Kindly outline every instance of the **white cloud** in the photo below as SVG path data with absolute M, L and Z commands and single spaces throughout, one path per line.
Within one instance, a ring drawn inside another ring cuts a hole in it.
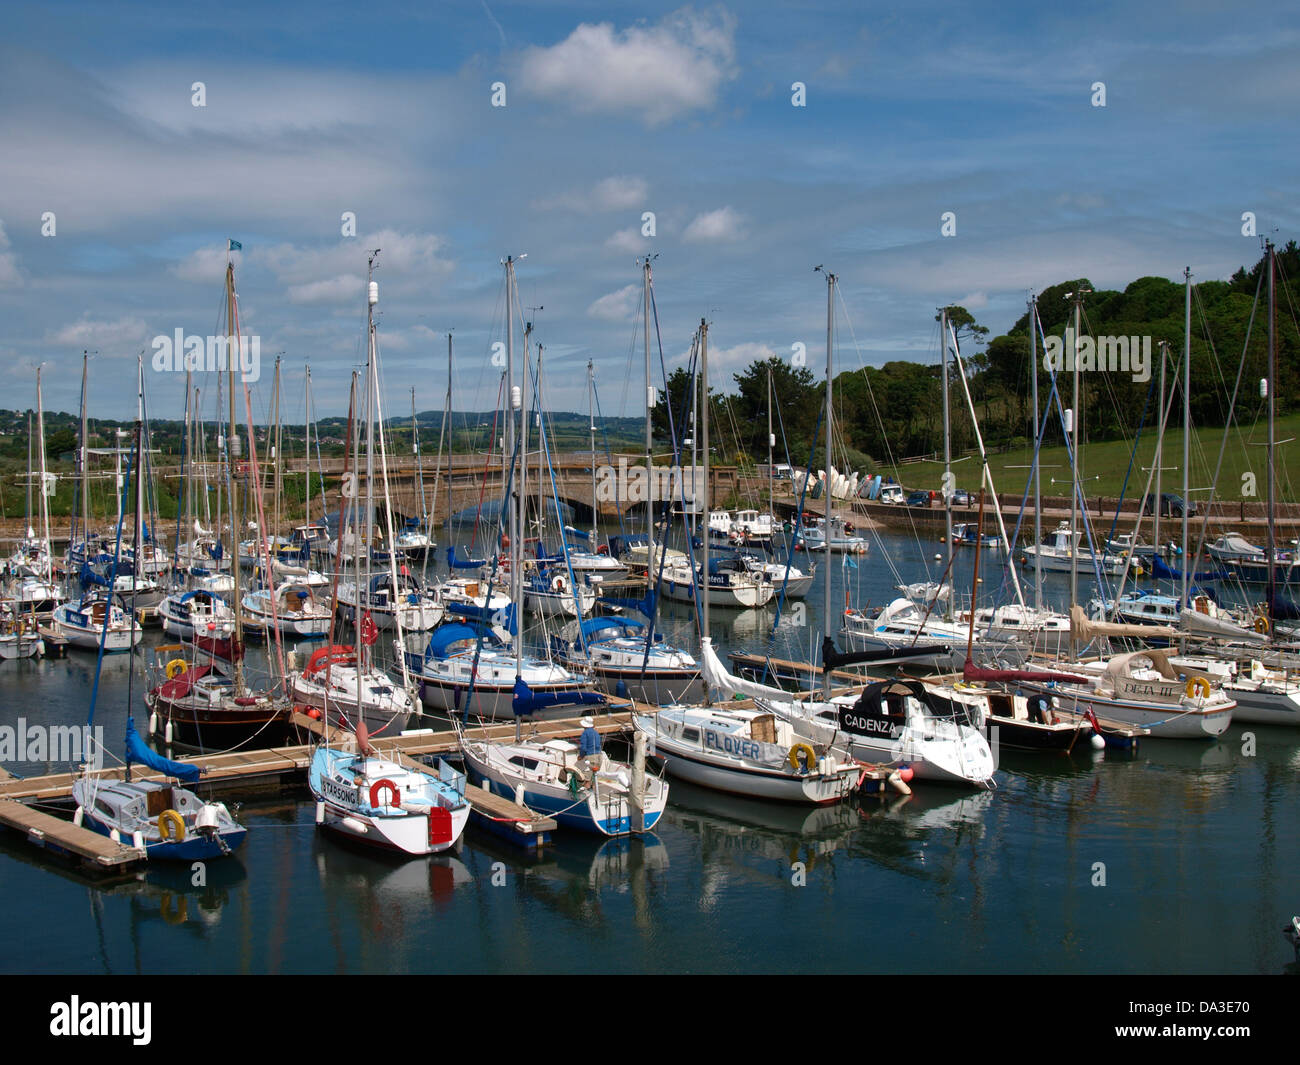
M 684 240 L 695 242 L 732 242 L 742 238 L 744 227 L 744 218 L 729 205 L 716 210 L 697 215 L 687 227 L 684 233 Z
M 641 253 L 646 247 L 646 241 L 638 227 L 633 226 L 616 232 L 607 239 L 605 246 L 612 250 L 637 254 Z
M 637 177 L 618 176 L 606 178 L 597 183 L 593 191 L 593 199 L 599 209 L 609 210 L 643 207 L 648 195 L 648 185 L 644 179 Z
M 238 250 L 229 254 L 224 243 L 197 249 L 184 259 L 172 267 L 172 274 L 183 280 L 207 284 L 218 282 L 224 277 L 228 254 L 238 270 L 241 264 L 242 256 Z
M 22 284 L 22 278 L 17 265 L 17 258 L 14 252 L 8 250 L 10 245 L 2 220 L 0 220 L 0 286 L 12 285 L 16 286 Z
M 127 316 L 110 321 L 88 319 L 84 318 L 59 329 L 49 336 L 50 343 L 77 347 L 106 349 L 131 345 L 144 342 L 148 335 L 148 327 L 141 318 Z
M 563 41 L 549 48 L 533 47 L 525 51 L 520 72 L 526 89 L 541 96 L 566 102 L 578 113 L 640 113 L 648 124 L 658 124 L 685 113 L 712 108 L 722 83 L 734 76 L 734 45 L 735 17 L 723 9 L 709 17 L 686 8 L 672 14 L 653 26 L 636 25 L 618 33 L 610 23 L 581 24 Z
M 586 312 L 588 316 L 608 321 L 628 321 L 633 317 L 639 305 L 641 286 L 637 284 L 630 284 L 622 288 L 599 298 L 589 305 Z
M 294 304 L 328 303 L 344 303 L 351 299 L 357 301 L 359 306 L 364 290 L 364 275 L 342 275 L 332 278 L 288 286 L 288 299 Z
M 603 211 L 639 209 L 646 207 L 649 191 L 648 184 L 643 178 L 632 176 L 612 176 L 603 179 L 591 187 L 545 199 L 536 202 L 536 207 L 543 210 L 560 209 L 587 214 Z

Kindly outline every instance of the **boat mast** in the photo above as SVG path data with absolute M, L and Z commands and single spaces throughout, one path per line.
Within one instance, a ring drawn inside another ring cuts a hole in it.
M 949 398 L 948 337 L 948 323 L 947 308 L 940 308 L 941 381 L 944 452 L 943 499 L 944 503 L 946 558 L 946 572 L 950 574 L 953 560 L 952 506 L 951 441 Z M 975 608 L 972 601 L 972 614 Z
M 83 352 L 83 365 L 80 418 L 80 472 L 81 476 L 82 558 L 84 564 L 90 562 L 88 529 L 89 521 L 88 491 L 89 487 L 88 468 L 88 427 L 86 406 L 88 378 L 88 353 Z M 75 536 L 69 545 L 69 554 L 75 547 Z
M 1191 274 L 1188 266 L 1184 271 L 1185 281 L 1185 323 L 1183 381 L 1184 414 L 1183 421 L 1183 510 L 1181 528 L 1181 567 L 1182 572 L 1180 606 L 1185 609 L 1188 605 L 1189 583 L 1188 525 L 1190 450 L 1190 352 L 1191 300 Z
M 1274 258 L 1274 247 L 1272 241 L 1266 241 L 1266 252 L 1268 276 L 1268 376 L 1265 382 L 1268 404 L 1267 466 L 1268 491 L 1267 596 L 1265 607 L 1266 614 L 1272 627 L 1275 593 L 1275 562 L 1276 552 L 1275 527 L 1275 409 L 1276 377 Z
M 767 376 L 768 392 L 767 415 L 768 457 L 767 471 L 768 475 L 769 499 L 768 508 L 769 518 L 774 520 L 774 489 L 773 466 L 775 439 L 772 420 L 773 390 L 773 373 L 771 364 L 769 362 Z
M 362 643 L 360 635 L 363 624 L 363 603 L 368 603 L 375 537 L 374 494 L 375 407 L 375 394 L 377 386 L 377 376 L 374 365 L 375 353 L 375 330 L 373 309 L 378 300 L 378 285 L 373 280 L 373 265 L 381 249 L 375 249 L 368 258 L 367 323 L 366 447 L 366 523 L 364 576 L 358 585 L 355 601 L 354 625 L 357 631 L 358 675 L 358 714 L 360 718 L 360 691 L 361 675 L 370 663 L 362 658 Z M 394 547 L 389 544 L 390 553 Z
M 1036 344 L 1038 321 L 1036 296 L 1031 296 L 1029 303 L 1029 314 L 1030 354 L 1029 362 L 1034 419 L 1035 455 L 1033 465 L 1034 491 L 1035 561 L 1035 611 L 1040 618 L 1043 610 L 1041 557 L 1042 545 L 1042 514 L 1040 468 L 1039 456 L 1041 447 L 1040 432 L 1040 419 L 1038 387 L 1037 350 Z
M 235 294 L 233 262 L 228 259 L 226 277 L 227 299 L 227 313 L 226 348 L 229 375 L 229 423 L 226 452 L 229 481 L 229 508 L 231 524 L 231 569 L 234 586 L 231 601 L 234 617 L 234 631 L 231 651 L 235 675 L 234 685 L 236 697 L 244 695 L 244 675 L 242 658 L 237 651 L 243 642 L 243 625 L 241 599 L 239 588 L 240 567 L 239 554 L 239 515 L 236 463 L 240 450 L 236 419 L 235 394 L 236 374 L 241 363 L 240 354 L 241 342 L 236 331 L 235 318 Z
M 1074 298 L 1073 361 L 1073 380 L 1071 424 L 1068 428 L 1071 438 L 1072 479 L 1071 486 L 1071 517 L 1069 537 L 1070 551 L 1070 603 L 1072 608 L 1078 601 L 1078 556 L 1083 536 L 1079 527 L 1079 503 L 1081 492 L 1079 477 L 1079 443 L 1081 436 L 1082 413 L 1080 402 L 1079 342 L 1081 325 L 1081 313 L 1083 297 L 1087 290 L 1081 289 L 1071 294 Z M 1070 642 L 1071 658 L 1075 655 L 1076 641 L 1072 625 Z
M 825 509 L 824 550 L 826 554 L 825 578 L 823 584 L 823 623 L 825 627 L 824 640 L 831 639 L 830 625 L 833 615 L 831 605 L 831 584 L 833 569 L 829 564 L 831 552 L 832 534 L 832 480 L 833 414 L 832 400 L 833 356 L 833 302 L 837 275 L 826 271 L 827 289 L 826 367 L 826 405 L 825 412 L 826 434 Z M 822 680 L 823 698 L 829 701 L 831 693 L 830 670 L 823 654 Z
M 40 568 L 40 576 L 47 581 L 52 581 L 52 557 L 50 537 L 48 498 L 46 494 L 46 452 L 43 419 L 43 401 L 41 379 L 41 367 L 37 367 L 37 419 L 38 449 L 40 472 L 40 485 L 38 494 L 40 502 L 42 539 L 42 562 Z
M 506 437 L 503 457 L 508 464 L 513 464 L 516 437 L 515 412 L 522 412 L 522 392 L 513 382 L 513 313 L 515 297 L 515 258 L 509 255 L 505 261 L 507 285 L 506 303 L 507 355 L 505 400 L 506 404 Z M 511 600 L 516 613 L 513 637 L 517 676 L 522 676 L 522 620 L 519 614 L 522 599 L 520 526 L 523 520 L 518 512 L 523 500 L 520 485 L 515 485 L 514 500 L 509 499 L 510 572 Z
M 1154 498 L 1153 537 L 1156 553 L 1161 554 L 1163 546 L 1160 539 L 1163 454 L 1163 439 L 1166 427 L 1166 369 L 1168 358 L 1168 343 L 1162 339 L 1159 343 L 1161 365 L 1160 370 L 1158 428 L 1156 447 L 1154 479 Z
M 700 325 L 700 373 L 704 402 L 702 428 L 702 447 L 705 494 L 702 558 L 703 573 L 700 585 L 696 585 L 696 595 L 702 595 L 702 638 L 710 637 L 710 589 L 709 558 L 710 531 L 708 521 L 711 500 L 709 490 L 710 472 L 707 340 L 708 322 L 702 317 Z M 704 701 L 706 706 L 711 705 L 709 683 L 704 680 Z
M 596 485 L 596 427 L 594 419 L 594 372 L 593 361 L 588 360 L 589 425 L 591 458 L 592 492 L 592 520 L 591 549 L 595 550 L 597 544 L 598 534 L 597 530 L 598 520 Z
M 646 393 L 645 448 L 646 482 L 647 574 L 647 588 L 652 578 L 654 567 L 654 508 L 653 503 L 652 412 L 656 399 L 651 383 L 650 338 L 650 309 L 652 277 L 651 272 L 652 255 L 643 259 L 644 367 L 644 377 Z M 707 479 L 706 475 L 706 498 L 707 494 Z

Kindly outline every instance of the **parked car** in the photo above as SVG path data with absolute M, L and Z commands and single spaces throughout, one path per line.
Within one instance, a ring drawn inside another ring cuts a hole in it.
M 1183 517 L 1185 508 L 1187 517 L 1195 516 L 1197 512 L 1196 503 L 1185 503 L 1181 497 L 1173 493 L 1160 493 L 1160 517 Z M 1154 513 L 1154 493 L 1147 495 L 1143 503 L 1142 514 L 1145 515 Z
M 958 489 L 954 489 L 952 493 L 951 502 L 951 506 L 972 506 L 972 501 L 970 493 L 966 490 Z
M 882 486 L 879 495 L 879 501 L 883 503 L 898 504 L 903 504 L 906 500 L 901 486 L 894 484 Z
M 910 507 L 929 507 L 931 499 L 931 492 L 923 490 L 919 490 L 911 493 L 906 500 L 906 505 Z

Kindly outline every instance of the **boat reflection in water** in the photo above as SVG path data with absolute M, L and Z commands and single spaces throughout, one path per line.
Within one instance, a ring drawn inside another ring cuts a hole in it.
M 663 819 L 673 827 L 698 838 L 708 886 L 711 866 L 715 874 L 728 867 L 738 867 L 766 881 L 771 877 L 789 882 L 794 862 L 802 862 L 804 875 L 847 844 L 862 823 L 857 804 L 852 800 L 832 805 L 812 806 L 775 803 L 735 796 L 676 780 L 671 803 Z M 865 799 L 864 808 L 869 809 L 877 805 L 879 800 Z M 714 883 L 711 890 L 716 893 L 719 885 Z

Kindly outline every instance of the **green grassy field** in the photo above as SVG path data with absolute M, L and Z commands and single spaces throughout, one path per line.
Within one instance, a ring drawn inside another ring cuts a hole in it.
M 1083 444 L 1081 462 L 1086 495 L 1118 496 L 1128 474 L 1127 496 L 1134 497 L 1143 491 L 1154 460 L 1156 432 L 1149 427 L 1143 434 L 1134 456 L 1132 439 Z M 1267 426 L 1264 420 L 1244 427 L 1232 427 L 1214 497 L 1218 500 L 1265 502 L 1267 497 Z M 1207 500 L 1223 439 L 1223 428 L 1196 430 L 1194 426 L 1190 451 L 1189 494 L 1193 501 Z M 1275 420 L 1277 500 L 1290 502 L 1298 497 L 1287 474 L 1300 458 L 1300 413 Z M 994 483 L 999 492 L 1017 494 L 1023 491 L 1030 472 L 1032 449 L 1025 448 L 989 456 Z M 1043 449 L 1040 455 L 1043 495 L 1069 495 L 1070 470 L 1067 450 L 1062 446 Z M 943 469 L 942 462 L 925 461 L 880 468 L 877 472 L 890 473 L 907 488 L 939 490 Z M 1171 427 L 1165 433 L 1161 491 L 1182 494 L 1183 429 Z M 972 490 L 979 488 L 980 474 L 978 454 L 953 464 L 957 487 Z

